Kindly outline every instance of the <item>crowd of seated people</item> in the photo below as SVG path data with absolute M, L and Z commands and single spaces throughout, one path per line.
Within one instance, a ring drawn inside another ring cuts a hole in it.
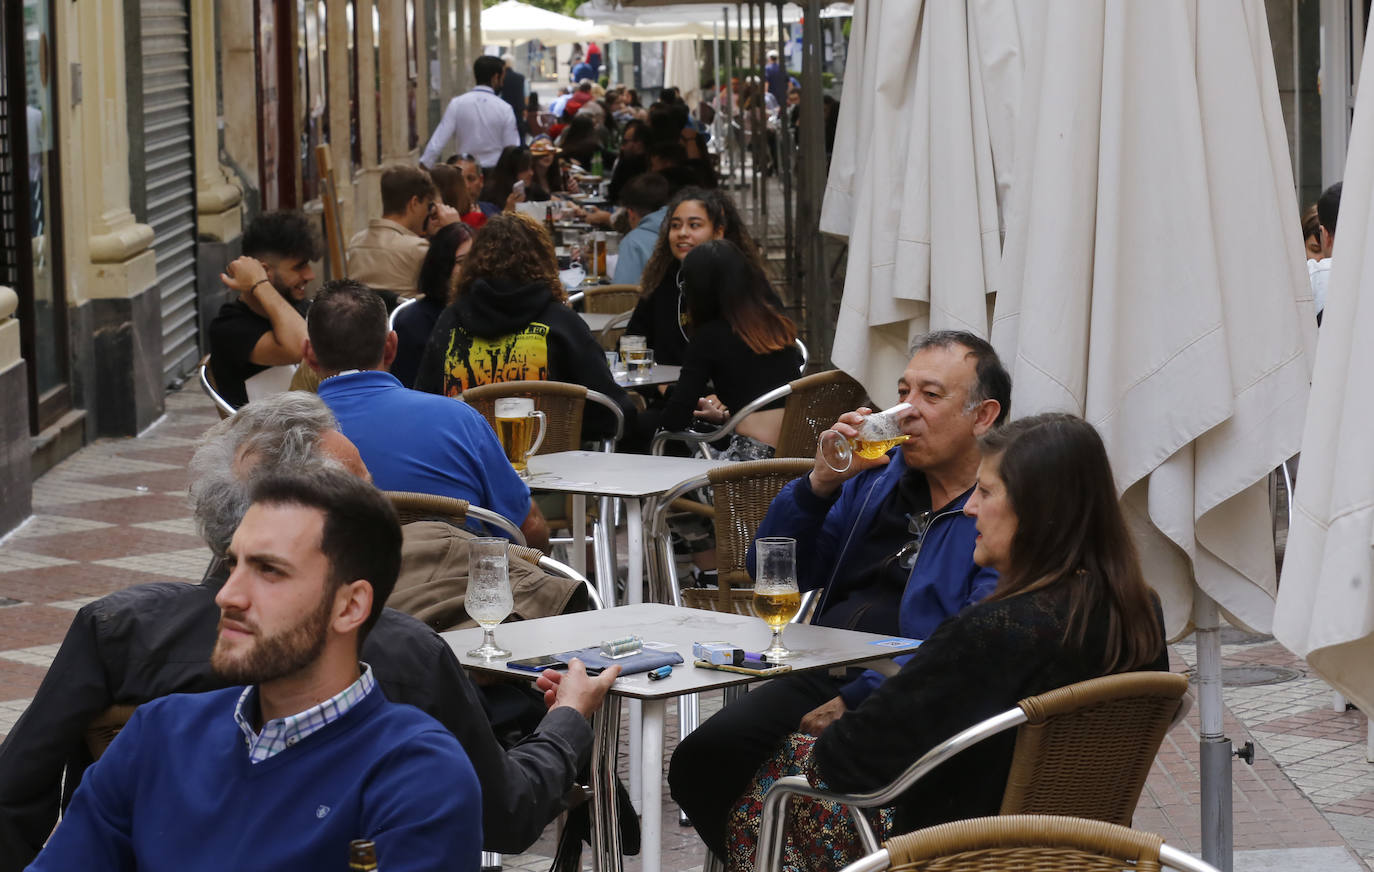
M 208 430 L 190 464 L 194 518 L 214 556 L 200 584 L 140 584 L 82 607 L 32 703 L 0 747 L 0 869 L 172 868 L 212 855 L 218 864 L 343 868 L 350 838 L 373 839 L 385 869 L 478 869 L 479 850 L 523 852 L 564 809 L 594 743 L 588 720 L 616 678 L 617 667 L 593 678 L 579 665 L 539 677 L 537 694 L 474 686 L 437 632 L 472 623 L 463 609 L 469 542 L 493 531 L 426 520 L 402 525 L 381 490 L 451 496 L 502 515 L 537 549 L 547 550 L 550 530 L 527 481 L 516 473 L 490 425 L 461 398 L 473 387 L 520 380 L 566 381 L 605 394 L 621 414 L 588 404 L 580 437 L 590 444 L 626 430 L 620 450 L 645 450 L 656 432 L 712 427 L 801 374 L 797 335 L 731 196 L 716 186 L 703 124 L 670 89 L 646 111 L 634 92 L 584 81 L 552 104 L 557 120 L 528 143 L 486 142 L 482 154 L 443 155 L 439 134 L 425 151 L 433 165 L 390 166 L 379 178 L 381 213 L 349 240 L 347 273 L 306 299 L 322 247 L 302 212 L 269 212 L 255 218 L 221 280 L 234 295 L 210 327 L 212 377 L 235 414 Z M 938 741 L 1026 696 L 1102 674 L 1167 667 L 1159 605 L 1143 580 L 1097 431 L 1072 415 L 1041 415 L 1010 423 L 1011 379 L 987 341 L 946 330 L 919 337 L 897 382 L 905 443 L 839 473 L 822 459 L 775 497 L 757 535 L 796 538 L 800 587 L 819 590 L 815 624 L 924 640 L 889 676 L 865 668 L 787 674 L 732 702 L 679 742 L 668 769 L 669 788 L 710 851 L 741 872 L 754 866 L 762 796 L 777 778 L 801 773 L 815 785 L 856 793 L 882 787 Z M 675 384 L 630 390 L 618 383 L 599 340 L 569 301 L 548 227 L 517 206 L 572 197 L 594 163 L 602 163 L 611 208 L 573 211 L 590 225 L 626 228 L 614 280 L 640 288 L 626 331 L 643 337 L 659 363 L 682 367 Z M 881 835 L 996 811 L 1012 750 L 1008 740 L 985 743 L 873 818 Z M 857 857 L 853 827 L 827 806 L 803 806 L 783 848 L 786 869 L 836 869 Z M 518 618 L 560 613 L 584 605 L 580 586 L 511 562 Z M 782 401 L 746 416 L 716 452 L 729 461 L 769 458 L 780 441 Z M 85 726 L 113 704 L 137 705 L 135 715 L 98 762 L 84 745 Z M 490 114 L 505 74 L 484 58 L 470 111 Z M 740 87 L 736 104 L 770 101 L 786 81 Z M 845 413 L 829 429 L 851 439 L 870 409 Z

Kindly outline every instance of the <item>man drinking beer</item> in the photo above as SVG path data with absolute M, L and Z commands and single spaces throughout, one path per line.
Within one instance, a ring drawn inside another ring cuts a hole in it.
M 318 392 L 338 420 L 340 430 L 356 445 L 378 489 L 417 492 L 458 498 L 499 513 L 519 525 L 530 546 L 547 550 L 549 535 L 546 522 L 485 419 L 467 404 L 406 388 L 387 371 L 396 353 L 397 336 L 389 330 L 385 305 L 376 293 L 359 282 L 345 279 L 328 282 L 318 294 L 307 321 L 308 339 L 304 346 L 304 360 L 323 377 Z
M 990 344 L 967 332 L 941 331 L 917 339 L 909 365 L 898 381 L 898 396 L 911 407 L 897 414 L 905 441 L 874 460 L 855 454 L 845 472 L 836 472 L 819 448 L 812 472 L 782 488 L 758 531 L 758 537 L 795 537 L 799 588 L 822 589 L 814 624 L 923 639 L 943 620 L 993 591 L 997 573 L 972 563 L 976 529 L 961 509 L 975 487 L 979 460 L 977 437 L 1004 422 L 1010 407 L 1010 378 Z M 814 671 L 784 676 L 740 698 L 682 740 L 671 760 L 669 778 L 672 796 L 690 817 L 708 847 L 724 859 L 726 815 L 757 769 L 790 731 L 817 734 L 871 693 L 883 679 L 876 671 L 852 669 L 842 677 Z M 831 429 L 846 439 L 854 439 L 868 409 L 843 414 Z

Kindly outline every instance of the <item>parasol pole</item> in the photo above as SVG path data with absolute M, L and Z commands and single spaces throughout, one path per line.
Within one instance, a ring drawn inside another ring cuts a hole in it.
M 1232 872 L 1233 851 L 1232 816 L 1232 743 L 1223 733 L 1223 712 L 1224 708 L 1218 610 L 1216 602 L 1199 590 L 1195 594 L 1194 617 L 1197 658 L 1198 697 L 1200 721 L 1201 826 L 1203 859 L 1224 872 Z

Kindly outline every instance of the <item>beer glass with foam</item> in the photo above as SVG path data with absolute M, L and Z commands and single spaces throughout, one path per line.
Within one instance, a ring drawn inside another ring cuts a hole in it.
M 469 547 L 469 578 L 465 596 L 465 611 L 484 629 L 483 643 L 477 648 L 467 652 L 466 656 L 488 660 L 510 656 L 510 652 L 499 647 L 494 640 L 494 627 L 510 615 L 513 608 L 513 595 L 508 576 L 508 542 L 503 538 L 485 537 L 471 540 Z
M 851 440 L 832 430 L 825 431 L 821 437 L 822 457 L 833 470 L 841 473 L 849 471 L 854 455 L 867 459 L 878 459 L 893 447 L 906 441 L 910 437 L 901 430 L 902 413 L 910 409 L 910 404 L 904 402 L 885 410 L 866 416 L 858 427 L 858 436 Z
M 793 656 L 793 652 L 785 647 L 782 640 L 785 627 L 798 613 L 801 599 L 796 576 L 796 540 L 788 537 L 766 537 L 756 540 L 756 583 L 754 592 L 753 607 L 756 614 L 766 622 L 772 631 L 771 646 L 763 652 L 768 662 L 780 662 Z
M 495 401 L 495 418 L 497 435 L 502 448 L 515 470 L 523 477 L 528 477 L 527 458 L 537 452 L 545 436 L 547 420 L 544 413 L 535 409 L 533 400 L 529 398 L 500 398 Z

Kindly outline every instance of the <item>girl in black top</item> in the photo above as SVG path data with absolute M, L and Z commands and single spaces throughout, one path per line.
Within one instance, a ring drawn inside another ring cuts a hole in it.
M 507 146 L 501 153 L 494 168 L 488 176 L 479 200 L 503 206 L 503 211 L 509 212 L 514 210 L 515 204 L 528 198 L 522 193 L 514 190 L 516 181 L 522 181 L 527 188 L 532 184 L 534 176 L 530 151 L 525 146 Z
M 664 430 L 685 430 L 694 414 L 713 423 L 723 422 L 732 410 L 738 410 L 760 396 L 798 377 L 802 357 L 795 345 L 796 327 L 779 309 L 764 272 L 732 242 L 723 239 L 706 241 L 693 249 L 683 260 L 677 279 L 684 292 L 689 336 L 681 375 L 657 421 Z M 781 400 L 749 415 L 737 425 L 727 456 L 749 459 L 771 457 L 778 441 L 783 415 Z
M 688 339 L 685 325 L 686 307 L 677 277 L 681 262 L 695 247 L 712 239 L 726 239 L 734 244 L 747 262 L 761 273 L 763 269 L 757 247 L 746 229 L 730 197 L 721 190 L 691 187 L 681 190 L 668 205 L 667 218 L 662 222 L 657 243 L 641 277 L 641 298 L 627 326 L 627 335 L 645 335 L 648 347 L 654 350 L 656 363 L 683 365 Z M 770 303 L 780 309 L 780 301 L 769 287 L 767 293 Z
M 412 304 L 406 305 L 395 317 L 393 327 L 398 336 L 397 352 L 390 372 L 406 387 L 413 387 L 420 361 L 431 333 L 440 315 L 448 304 L 451 291 L 459 276 L 462 264 L 473 245 L 473 230 L 461 221 L 443 227 L 431 236 L 429 249 L 422 264 L 417 281 L 418 299 Z

